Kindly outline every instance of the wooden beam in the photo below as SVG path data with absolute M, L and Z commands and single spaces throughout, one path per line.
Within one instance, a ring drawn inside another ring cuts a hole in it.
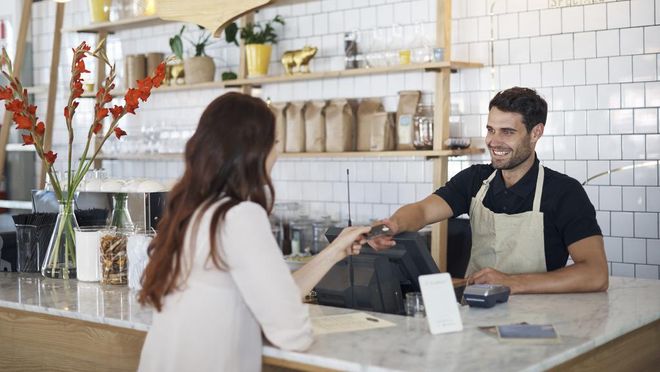
M 13 61 L 13 77 L 19 77 L 23 66 L 28 27 L 31 19 L 31 9 L 33 1 L 31 0 L 24 0 L 23 5 L 16 48 L 16 54 Z M 9 133 L 12 123 L 12 112 L 6 111 L 3 119 L 3 123 L 0 129 L 0 181 L 4 181 L 5 179 L 6 146 L 9 138 Z
M 52 147 L 52 141 L 54 126 L 55 109 L 57 93 L 57 89 L 59 73 L 59 67 L 61 51 L 61 45 L 62 29 L 65 7 L 65 3 L 56 3 L 56 7 L 55 24 L 53 32 L 53 38 L 48 90 L 46 116 L 45 124 L 46 130 L 44 137 L 44 152 L 50 151 Z M 38 188 L 43 189 L 45 185 L 46 177 L 46 163 L 42 161 L 42 165 L 40 171 L 38 184 Z
M 106 77 L 106 64 L 100 59 L 96 59 L 96 74 L 95 91 L 97 91 L 102 85 Z M 97 150 L 102 145 L 103 131 L 99 131 L 99 133 L 95 136 L 94 141 L 94 149 Z M 97 35 L 97 45 L 103 41 L 103 40 L 107 40 L 108 35 L 108 31 L 100 31 Z M 97 158 L 94 162 L 93 169 L 102 169 L 102 159 Z M 107 42 L 103 42 L 103 51 L 106 52 Z
M 247 66 L 246 50 L 244 41 L 239 38 L 239 67 L 238 80 L 247 80 L 248 73 Z M 240 21 L 241 27 L 244 27 L 246 24 L 254 22 L 254 13 L 249 13 L 242 17 Z M 252 94 L 252 85 L 242 85 L 240 88 L 242 93 L 247 94 Z

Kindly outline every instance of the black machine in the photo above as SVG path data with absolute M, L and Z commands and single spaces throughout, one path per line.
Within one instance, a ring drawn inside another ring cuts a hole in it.
M 335 265 L 318 284 L 315 289 L 319 305 L 333 306 L 396 314 L 406 314 L 403 302 L 406 292 L 420 292 L 418 277 L 422 275 L 438 273 L 438 268 L 431 256 L 424 239 L 417 233 L 406 232 L 395 236 L 396 246 L 383 251 L 376 251 L 367 245 L 362 247 L 360 255 L 352 256 L 352 262 L 354 274 L 354 285 L 351 292 L 351 285 L 348 279 L 348 259 L 344 259 Z M 326 233 L 327 240 L 332 242 L 341 231 L 341 228 L 330 228 Z

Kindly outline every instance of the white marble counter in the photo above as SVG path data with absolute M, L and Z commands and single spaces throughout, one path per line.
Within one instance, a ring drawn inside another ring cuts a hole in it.
M 304 353 L 288 352 L 265 345 L 263 355 L 297 362 L 350 371 L 408 370 L 412 371 L 463 370 L 531 371 L 548 369 L 660 318 L 660 281 L 623 278 L 610 278 L 610 290 L 605 293 L 546 295 L 513 295 L 508 302 L 489 309 L 460 308 L 465 330 L 458 333 L 432 336 L 428 331 L 425 320 L 384 314 L 376 315 L 398 324 L 397 326 L 366 331 L 319 336 L 310 350 Z M 135 298 L 135 294 L 126 287 L 117 287 L 71 281 L 48 280 L 36 275 L 20 275 L 0 272 L 0 307 L 36 312 L 147 331 L 151 320 L 151 311 L 140 307 Z M 496 338 L 477 329 L 482 326 L 524 322 L 540 324 L 553 323 L 562 340 L 557 344 L 519 344 L 501 343 Z M 312 316 L 346 313 L 350 310 L 311 305 Z

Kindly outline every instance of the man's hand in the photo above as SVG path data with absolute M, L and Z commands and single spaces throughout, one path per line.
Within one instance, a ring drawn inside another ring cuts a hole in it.
M 384 250 L 393 247 L 396 243 L 393 238 L 399 231 L 398 224 L 394 221 L 389 219 L 385 219 L 376 222 L 373 226 L 383 224 L 390 228 L 391 234 L 386 236 L 386 235 L 377 236 L 372 239 L 368 240 L 369 245 L 376 250 Z
M 475 273 L 467 278 L 467 284 L 494 284 L 505 285 L 511 289 L 511 294 L 519 293 L 521 288 L 517 276 L 505 274 L 492 268 L 485 268 Z

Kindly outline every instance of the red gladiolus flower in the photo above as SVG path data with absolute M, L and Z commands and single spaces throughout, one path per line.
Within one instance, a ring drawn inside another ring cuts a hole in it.
M 128 134 L 125 131 L 118 127 L 115 127 L 114 130 L 115 134 L 118 140 L 119 139 L 123 136 Z
M 72 90 L 72 94 L 74 99 L 81 97 L 84 92 L 83 88 L 82 83 L 81 81 L 77 81 L 73 84 L 74 86 Z
M 96 120 L 99 121 L 103 119 L 108 116 L 109 110 L 106 108 L 98 108 L 97 106 Z
M 24 107 L 25 107 L 23 101 L 22 101 L 18 99 L 15 99 L 5 104 L 5 107 L 7 111 L 15 112 L 19 112 L 23 111 Z
M 47 163 L 52 164 L 54 163 L 57 158 L 57 153 L 52 153 L 54 152 L 50 151 L 49 152 L 44 154 L 44 157 Z
M 150 94 L 153 84 L 152 80 L 149 76 L 145 78 L 137 81 L 138 88 L 137 88 L 140 94 L 140 99 L 145 103 L 150 95 Z
M 37 107 L 34 105 L 29 105 L 27 108 L 27 112 L 32 115 L 36 115 L 36 113 Z
M 0 100 L 7 100 L 13 97 L 13 92 L 11 88 L 7 87 L 0 87 Z
M 162 83 L 165 77 L 165 63 L 161 62 L 157 67 L 155 74 L 152 80 L 153 84 L 154 87 L 158 88 Z
M 34 140 L 32 136 L 30 135 L 22 135 L 22 136 L 24 143 L 23 145 L 30 145 L 34 144 Z
M 39 122 L 36 127 L 35 130 L 35 131 L 39 136 L 43 136 L 45 132 L 45 126 L 44 122 Z
M 93 130 L 92 128 L 94 134 L 98 134 L 101 131 L 103 126 L 100 122 L 96 122 L 93 126 Z
M 87 70 L 83 59 L 80 59 L 76 64 L 76 65 L 75 69 L 78 74 L 84 73 L 88 73 L 91 72 Z
M 129 88 L 125 96 L 125 98 L 126 106 L 125 104 L 126 112 L 133 114 L 135 114 L 135 108 L 136 110 L 139 106 L 139 102 L 138 101 L 140 97 L 140 93 L 138 89 L 133 88 Z
M 13 118 L 13 119 L 17 125 L 17 129 L 19 129 L 30 130 L 32 127 L 32 123 L 30 119 L 29 118 L 18 113 L 14 113 Z
M 71 118 L 70 117 L 69 107 L 67 105 L 64 109 L 64 117 L 67 119 Z
M 114 107 L 109 109 L 112 115 L 113 119 L 117 119 L 123 112 L 124 108 L 121 106 L 119 106 L 115 105 Z

